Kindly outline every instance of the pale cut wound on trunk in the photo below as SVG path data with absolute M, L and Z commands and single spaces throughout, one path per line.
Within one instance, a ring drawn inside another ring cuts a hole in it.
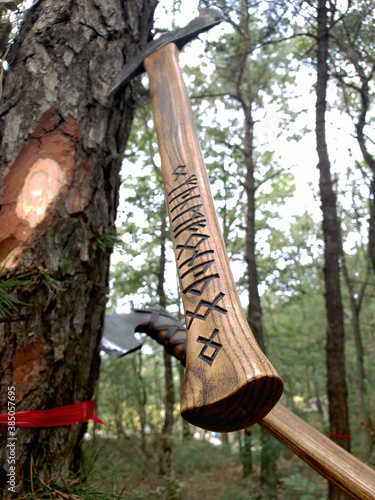
M 63 185 L 65 180 L 65 175 L 59 164 L 52 159 L 48 158 L 39 160 L 34 164 L 26 178 L 21 192 L 18 199 L 16 210 L 17 215 L 28 223 L 31 228 L 35 227 L 38 223 L 42 221 L 44 217 L 49 204 L 53 201 Z
M 43 114 L 28 143 L 22 150 L 13 163 L 8 166 L 3 182 L 3 190 L 1 199 L 0 228 L 0 258 L 3 268 L 12 268 L 16 266 L 23 251 L 33 246 L 33 236 L 36 229 L 41 223 L 48 224 L 48 213 L 50 208 L 64 188 L 71 183 L 75 152 L 75 139 L 79 133 L 74 120 L 69 116 L 64 119 L 58 115 L 54 107 Z

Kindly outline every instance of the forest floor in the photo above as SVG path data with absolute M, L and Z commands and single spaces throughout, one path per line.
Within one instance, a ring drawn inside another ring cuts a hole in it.
M 168 479 L 159 473 L 161 451 L 158 444 L 161 441 L 157 438 L 150 439 L 145 452 L 141 450 L 139 443 L 133 439 L 111 440 L 100 438 L 95 444 L 87 443 L 86 455 L 93 465 L 90 475 L 89 487 L 109 495 L 97 498 L 160 500 L 265 500 L 273 499 L 296 500 L 326 500 L 327 482 L 287 450 L 281 452 L 277 461 L 277 485 L 273 491 L 261 486 L 260 479 L 259 452 L 253 452 L 253 472 L 245 478 L 239 452 L 237 447 L 216 446 L 208 442 L 195 440 L 175 443 L 172 448 L 171 472 Z
M 33 492 L 19 498 L 23 500 L 223 500 L 326 500 L 328 487 L 325 480 L 275 440 L 270 443 L 269 456 L 277 457 L 276 480 L 273 487 L 261 485 L 260 476 L 260 463 L 261 459 L 259 442 L 253 435 L 252 472 L 245 478 L 238 444 L 224 445 L 214 445 L 207 441 L 194 439 L 172 442 L 171 465 L 169 476 L 160 474 L 160 459 L 163 455 L 160 435 L 148 435 L 143 451 L 138 439 L 133 436 L 119 439 L 102 437 L 84 442 L 82 477 L 69 479 L 63 487 L 51 483 L 47 485 L 39 478 L 35 478 Z

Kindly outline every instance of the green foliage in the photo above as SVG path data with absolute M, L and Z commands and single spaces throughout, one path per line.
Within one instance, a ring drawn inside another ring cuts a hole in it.
M 60 293 L 64 291 L 64 287 L 61 281 L 54 279 L 46 270 L 40 269 L 39 268 L 38 272 L 42 279 L 48 290 L 48 296 L 46 305 L 48 306 L 51 302 L 55 298 L 59 297 Z
M 280 479 L 285 484 L 286 489 L 283 493 L 283 498 L 290 500 L 314 500 L 318 499 L 323 500 L 327 497 L 326 488 L 322 488 L 321 485 L 311 482 L 308 478 L 304 477 L 299 473 L 296 473 Z
M 228 462 L 231 456 L 230 451 L 223 449 L 216 453 L 214 452 L 215 448 L 208 442 L 191 440 L 193 441 L 186 441 L 183 446 L 178 447 L 174 454 L 173 458 L 174 466 L 177 472 L 181 472 L 188 469 L 190 473 L 202 471 L 208 472 L 213 471 L 221 466 L 225 466 Z
M 156 135 L 152 122 L 149 106 L 144 105 L 139 108 L 134 122 L 122 175 L 122 181 L 121 190 L 124 196 L 123 210 L 119 214 L 118 226 L 117 230 L 121 241 L 121 260 L 113 266 L 111 277 L 111 292 L 110 297 L 111 307 L 115 308 L 118 300 L 125 297 L 137 307 L 143 307 L 159 304 L 158 289 L 158 279 L 160 271 L 160 258 L 162 241 L 166 241 L 167 253 L 167 262 L 171 251 L 171 245 L 166 217 L 166 211 L 161 174 L 158 162 Z M 167 302 L 174 302 L 176 298 L 172 288 L 166 288 Z
M 149 492 L 143 492 L 137 489 L 133 489 L 130 498 L 136 500 L 136 499 L 145 500 L 153 498 L 154 499 L 161 498 L 166 500 L 175 498 L 183 492 L 185 488 L 185 482 L 178 480 L 174 481 L 170 481 L 166 487 L 162 488 L 158 487 L 157 489 L 148 491 Z
M 2 319 L 10 316 L 22 306 L 28 306 L 28 304 L 20 300 L 15 296 L 14 292 L 17 288 L 31 285 L 34 282 L 28 278 L 30 278 L 30 273 L 22 274 L 23 275 L 9 277 L 6 275 L 0 276 L 0 319 Z
M 92 245 L 99 248 L 104 252 L 109 251 L 107 250 L 112 251 L 115 247 L 115 246 L 120 244 L 120 240 L 118 236 L 114 234 L 110 234 L 109 232 L 103 232 L 103 233 L 99 235 L 100 234 L 97 235 L 92 232 L 90 228 L 89 227 L 90 232 L 92 235 Z

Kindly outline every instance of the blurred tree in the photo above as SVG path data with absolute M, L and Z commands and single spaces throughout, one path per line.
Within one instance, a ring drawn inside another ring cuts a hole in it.
M 257 155 L 254 143 L 254 131 L 258 113 L 267 99 L 272 99 L 283 108 L 283 87 L 292 77 L 281 70 L 288 63 L 285 45 L 280 45 L 277 51 L 270 43 L 274 36 L 283 32 L 285 25 L 283 17 L 287 9 L 282 7 L 276 2 L 271 2 L 263 8 L 259 8 L 259 3 L 245 0 L 234 2 L 222 2 L 216 3 L 224 12 L 232 30 L 216 43 L 213 55 L 216 65 L 215 77 L 211 81 L 205 83 L 199 94 L 207 99 L 225 98 L 224 107 L 231 110 L 237 118 L 224 127 L 219 125 L 216 131 L 211 127 L 205 132 L 213 132 L 212 139 L 217 143 L 216 150 L 224 144 L 229 151 L 235 165 L 235 176 L 244 191 L 246 202 L 242 212 L 243 219 L 242 226 L 245 233 L 245 244 L 243 257 L 246 264 L 246 288 L 249 298 L 247 317 L 252 331 L 260 347 L 265 351 L 265 344 L 259 288 L 256 245 L 256 196 L 258 188 L 279 173 L 270 151 Z M 269 495 L 276 495 L 276 457 L 266 453 L 268 436 L 264 434 L 263 438 L 262 473 L 262 482 L 270 486 Z M 247 473 L 251 473 L 251 429 L 244 434 L 243 454 L 244 469 Z M 227 241 L 229 226 L 224 219 L 224 235 Z M 207 6 L 211 2 L 202 1 L 201 5 Z M 223 174 L 228 177 L 228 171 Z
M 367 191 L 366 181 L 358 178 L 358 170 L 347 169 L 347 181 L 344 187 L 346 206 L 340 205 L 340 215 L 344 250 L 347 246 L 342 258 L 342 269 L 344 281 L 348 290 L 346 300 L 348 304 L 348 331 L 354 339 L 355 351 L 355 359 L 352 379 L 354 387 L 356 406 L 358 417 L 358 427 L 360 431 L 361 439 L 360 455 L 365 460 L 369 460 L 374 446 L 374 432 L 373 423 L 370 416 L 365 364 L 365 351 L 363 341 L 363 325 L 362 316 L 365 307 L 371 308 L 366 302 L 366 296 L 371 286 L 375 286 L 372 282 L 371 263 L 369 259 L 366 242 L 367 236 L 364 230 L 366 218 L 368 217 L 368 208 L 367 204 L 368 198 L 364 195 Z M 348 367 L 352 361 L 348 358 Z
M 168 248 L 171 244 L 168 232 L 167 213 L 164 199 L 161 172 L 158 162 L 156 134 L 152 126 L 151 110 L 147 104 L 143 104 L 139 109 L 135 121 L 135 126 L 130 138 L 129 151 L 126 155 L 128 166 L 137 166 L 149 173 L 139 178 L 141 182 L 136 185 L 136 181 L 131 174 L 124 180 L 123 185 L 128 194 L 124 201 L 129 210 L 128 214 L 124 217 L 120 230 L 124 237 L 124 261 L 117 264 L 114 269 L 112 293 L 113 301 L 129 300 L 132 295 L 142 293 L 143 297 L 142 306 L 159 304 L 162 308 L 167 308 L 171 300 L 165 288 L 167 255 Z M 164 376 L 165 386 L 164 413 L 164 423 L 161 436 L 160 474 L 164 476 L 169 480 L 171 465 L 172 442 L 171 438 L 174 421 L 175 390 L 171 356 L 163 349 Z M 135 206 L 145 220 L 145 228 L 136 223 L 138 216 L 133 213 Z M 130 248 L 135 233 L 139 242 L 139 248 Z M 147 98 L 147 91 L 142 94 Z
M 353 121 L 356 137 L 365 163 L 370 171 L 369 185 L 370 189 L 369 204 L 369 228 L 368 251 L 373 270 L 375 274 L 375 158 L 373 150 L 374 138 L 371 138 L 371 126 L 374 101 L 372 87 L 375 74 L 375 28 L 374 23 L 375 5 L 367 0 L 359 0 L 351 2 L 345 15 L 340 17 L 331 31 L 333 40 L 330 58 L 330 71 L 338 83 L 341 93 L 339 104 L 348 114 Z M 367 177 L 366 169 L 362 169 L 363 174 Z
M 327 330 L 326 348 L 327 356 L 327 388 L 329 404 L 330 432 L 330 438 L 345 449 L 350 451 L 350 435 L 345 368 L 344 333 L 344 323 L 340 279 L 339 261 L 341 250 L 340 226 L 337 215 L 336 198 L 333 187 L 333 183 L 326 139 L 327 88 L 329 76 L 328 56 L 330 29 L 335 23 L 336 17 L 336 4 L 325 0 L 318 0 L 316 7 L 317 24 L 316 33 L 317 45 L 316 122 L 316 144 L 318 156 L 318 167 L 320 175 L 319 185 L 323 220 L 324 252 L 324 269 Z M 330 484 L 329 489 L 329 499 L 343 499 L 347 497 L 334 486 Z

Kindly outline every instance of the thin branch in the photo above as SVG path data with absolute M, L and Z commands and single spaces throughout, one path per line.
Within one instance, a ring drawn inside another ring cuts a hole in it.
M 256 183 L 255 190 L 256 191 L 259 187 L 267 182 L 272 179 L 278 177 L 282 172 L 283 174 L 284 169 L 280 169 L 266 177 L 262 180 Z
M 191 100 L 196 99 L 214 99 L 218 98 L 227 97 L 231 98 L 231 99 L 239 101 L 238 97 L 236 95 L 226 92 L 222 92 L 224 93 L 206 93 L 195 95 L 191 95 L 190 98 Z
M 311 33 L 296 33 L 294 34 L 284 38 L 280 38 L 271 40 L 263 43 L 263 45 L 269 45 L 271 44 L 284 42 L 299 37 L 305 37 L 312 38 L 316 41 L 317 40 L 317 36 Z

